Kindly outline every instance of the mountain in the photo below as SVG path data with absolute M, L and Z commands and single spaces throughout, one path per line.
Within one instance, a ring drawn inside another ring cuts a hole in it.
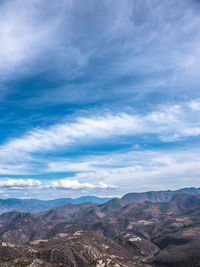
M 109 198 L 101 198 L 94 196 L 85 196 L 78 198 L 74 199 L 70 198 L 65 198 L 50 200 L 44 201 L 46 200 L 30 199 L 18 199 L 14 198 L 6 199 L 0 199 L 0 214 L 7 212 L 14 211 L 26 212 L 30 212 L 35 214 L 49 209 L 54 207 L 59 206 L 66 204 L 79 204 L 89 202 L 99 203 L 103 203 L 111 199 Z
M 169 201 L 175 196 L 178 194 L 186 193 L 189 194 L 200 194 L 200 188 L 196 188 L 192 187 L 193 188 L 184 188 L 177 190 L 173 191 L 169 190 L 165 191 L 152 191 L 141 193 L 129 193 L 125 195 L 120 199 L 126 204 L 134 202 L 142 202 L 146 201 L 157 202 L 164 202 Z

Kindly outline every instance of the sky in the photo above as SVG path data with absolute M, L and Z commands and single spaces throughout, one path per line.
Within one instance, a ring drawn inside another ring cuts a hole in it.
M 184 187 L 200 187 L 200 4 L 199 0 L 85 0 L 1 0 L 0 5 L 0 198 L 28 198 L 51 199 L 66 197 L 74 198 L 85 195 L 94 195 L 102 197 L 119 197 L 128 192 L 141 192 L 155 190 L 177 189 Z

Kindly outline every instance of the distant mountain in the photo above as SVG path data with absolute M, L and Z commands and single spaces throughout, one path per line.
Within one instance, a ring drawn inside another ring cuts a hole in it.
M 18 199 L 14 198 L 4 199 L 0 199 L 0 214 L 7 212 L 15 211 L 24 212 L 29 212 L 34 214 L 41 213 L 52 208 L 69 204 L 81 204 L 91 202 L 104 205 L 102 207 L 103 210 L 109 209 L 108 212 L 111 210 L 124 205 L 135 202 L 142 202 L 146 201 L 157 202 L 167 202 L 177 195 L 184 193 L 196 195 L 196 194 L 200 194 L 200 188 L 196 188 L 192 187 L 193 188 L 185 188 L 173 191 L 169 190 L 165 191 L 152 191 L 141 193 L 129 193 L 125 195 L 120 199 L 114 198 L 116 199 L 108 198 L 102 198 L 94 196 L 83 196 L 75 199 L 69 198 L 63 198 L 44 201 L 46 200 L 32 199 Z M 112 201 L 108 203 L 107 201 Z
M 28 212 L 35 213 L 33 214 L 39 213 L 57 206 L 59 206 L 67 204 L 80 204 L 88 202 L 101 203 L 107 202 L 111 198 L 102 198 L 94 196 L 84 196 L 82 197 L 73 199 L 71 198 L 65 198 L 50 200 L 44 201 L 46 200 L 30 199 L 18 199 L 14 198 L 4 199 L 0 199 L 0 214 L 7 212 L 13 211 Z
M 173 190 L 161 191 L 152 191 L 141 193 L 129 193 L 125 195 L 120 199 L 126 204 L 134 202 L 142 202 L 146 201 L 157 202 L 164 202 L 169 201 L 175 196 L 179 194 L 185 193 L 190 194 L 200 194 L 200 188 L 196 188 L 193 187 L 189 188 L 183 188 L 178 190 L 172 191 Z

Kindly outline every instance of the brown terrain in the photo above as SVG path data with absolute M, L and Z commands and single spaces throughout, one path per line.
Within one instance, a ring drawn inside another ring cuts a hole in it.
M 57 207 L 51 209 L 35 215 L 29 213 L 13 211 L 0 215 L 0 266 L 28 266 L 32 267 L 37 266 L 75 266 L 79 267 L 85 266 L 108 267 L 114 266 L 147 267 L 178 267 L 196 267 L 200 266 L 200 195 L 196 194 L 191 194 L 181 193 L 174 196 L 167 202 L 160 202 L 140 201 L 138 202 L 130 201 L 130 195 L 121 199 L 112 199 L 105 203 L 100 204 L 89 202 L 81 204 L 68 204 Z

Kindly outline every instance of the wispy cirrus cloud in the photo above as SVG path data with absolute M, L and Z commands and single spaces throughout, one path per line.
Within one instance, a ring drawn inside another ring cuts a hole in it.
M 5 153 L 4 156 L 2 155 L 0 166 L 0 175 L 18 175 L 31 173 L 29 172 L 32 171 L 32 164 L 30 164 L 31 161 L 29 156 L 29 161 L 27 161 L 23 162 L 23 156 L 25 157 L 24 153 L 22 158 L 22 153 L 17 153 L 16 151 L 15 156 L 9 154 L 11 153 Z
M 13 139 L 0 146 L 0 158 L 16 158 L 16 160 L 32 161 L 32 153 L 50 151 L 57 149 L 65 149 L 67 146 L 72 145 L 76 146 L 84 142 L 89 143 L 95 140 L 106 140 L 110 138 L 124 136 L 135 136 L 143 134 L 155 134 L 157 138 L 164 142 L 173 141 L 177 140 L 181 138 L 200 135 L 200 131 L 199 110 L 195 107 L 198 105 L 198 101 L 194 102 L 190 101 L 191 102 L 184 102 L 181 104 L 177 104 L 163 107 L 156 111 L 151 112 L 144 115 L 129 113 L 109 114 L 86 117 L 80 117 L 74 118 L 74 122 L 68 121 L 60 124 L 56 124 L 46 129 L 34 129 L 20 138 Z

